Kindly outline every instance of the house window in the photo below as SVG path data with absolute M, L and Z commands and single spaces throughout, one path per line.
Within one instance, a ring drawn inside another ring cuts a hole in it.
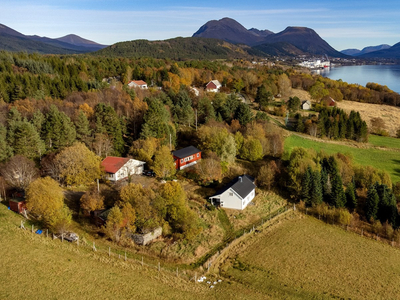
M 197 158 L 199 158 L 200 154 L 198 152 L 197 154 Z
M 180 162 L 183 163 L 183 159 L 181 159 Z
M 229 196 L 233 196 L 233 193 L 231 192 L 230 191 Z

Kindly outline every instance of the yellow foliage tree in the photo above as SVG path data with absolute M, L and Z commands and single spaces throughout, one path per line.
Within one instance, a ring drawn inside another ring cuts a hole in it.
M 100 178 L 102 174 L 101 167 L 101 159 L 88 149 L 84 144 L 80 143 L 75 143 L 73 146 L 66 148 L 59 153 L 56 157 L 55 162 L 58 167 L 60 178 L 68 185 L 84 185 L 92 183 L 96 179 Z
M 49 177 L 38 178 L 29 185 L 26 191 L 26 205 L 28 210 L 47 226 L 54 229 L 61 223 L 69 223 L 71 220 L 70 212 L 64 205 L 64 195 L 62 189 L 57 182 Z
M 175 162 L 171 153 L 168 146 L 163 146 L 155 153 L 154 158 L 154 162 L 152 168 L 158 178 L 164 178 L 172 176 L 175 174 L 176 170 Z

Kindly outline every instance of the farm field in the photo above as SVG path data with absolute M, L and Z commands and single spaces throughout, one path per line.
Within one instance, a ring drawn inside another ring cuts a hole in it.
M 386 148 L 399 149 L 400 151 L 400 140 L 399 138 L 387 137 L 374 135 L 370 135 L 369 138 L 369 143 L 373 145 L 373 146 Z
M 240 284 L 223 281 L 217 285 L 214 289 L 210 289 L 206 283 L 198 283 L 190 282 L 183 276 L 177 278 L 175 274 L 164 271 L 159 272 L 153 267 L 143 267 L 137 263 L 113 257 L 109 258 L 106 254 L 97 252 L 72 244 L 33 234 L 28 230 L 24 231 L 18 228 L 22 218 L 0 204 L 0 243 L 2 247 L 2 253 L 0 257 L 0 276 L 1 280 L 0 291 L 0 299 L 195 299 L 259 299 L 257 293 Z
M 345 145 L 344 143 L 328 142 L 321 142 L 295 135 L 292 135 L 285 139 L 285 143 L 284 147 L 286 151 L 290 151 L 294 147 L 312 148 L 317 151 L 324 150 L 326 153 L 331 154 L 339 152 L 352 156 L 355 163 L 362 165 L 369 165 L 382 170 L 386 170 L 390 175 L 393 182 L 400 182 L 400 152 L 396 150 L 387 149 L 389 150 L 378 149 L 373 147 L 368 147 L 368 145 L 359 144 L 360 148 Z M 394 142 L 390 137 L 386 143 L 383 137 L 372 137 L 371 143 L 380 146 L 386 145 L 388 148 L 397 147 L 397 143 Z
M 291 217 L 278 224 L 271 230 L 262 231 L 231 250 L 229 257 L 220 267 L 221 273 L 227 277 L 261 293 L 260 299 L 270 298 L 284 299 L 397 299 L 400 292 L 400 249 L 376 241 L 361 237 L 355 234 L 334 226 L 326 224 L 314 218 L 292 212 Z

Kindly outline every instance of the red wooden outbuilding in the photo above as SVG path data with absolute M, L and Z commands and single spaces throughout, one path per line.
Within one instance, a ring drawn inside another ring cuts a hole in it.
M 26 211 L 26 201 L 22 199 L 11 199 L 9 200 L 9 204 L 10 210 L 11 210 L 17 213 L 22 213 L 25 209 Z
M 175 165 L 177 170 L 180 170 L 193 165 L 197 163 L 197 161 L 201 159 L 201 150 L 200 150 L 193 146 L 190 146 L 185 148 L 178 150 L 172 152 L 174 160 L 175 160 Z

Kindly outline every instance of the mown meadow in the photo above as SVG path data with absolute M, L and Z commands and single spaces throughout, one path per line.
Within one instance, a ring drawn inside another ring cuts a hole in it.
M 370 144 L 359 144 L 358 147 L 347 145 L 344 143 L 334 143 L 327 141 L 318 141 L 296 135 L 290 135 L 285 141 L 284 147 L 286 151 L 289 151 L 295 147 L 312 148 L 318 151 L 323 151 L 329 154 L 337 153 L 339 152 L 351 156 L 356 164 L 373 166 L 378 169 L 385 170 L 389 173 L 393 182 L 400 182 L 400 140 L 388 137 L 370 136 L 369 141 Z

